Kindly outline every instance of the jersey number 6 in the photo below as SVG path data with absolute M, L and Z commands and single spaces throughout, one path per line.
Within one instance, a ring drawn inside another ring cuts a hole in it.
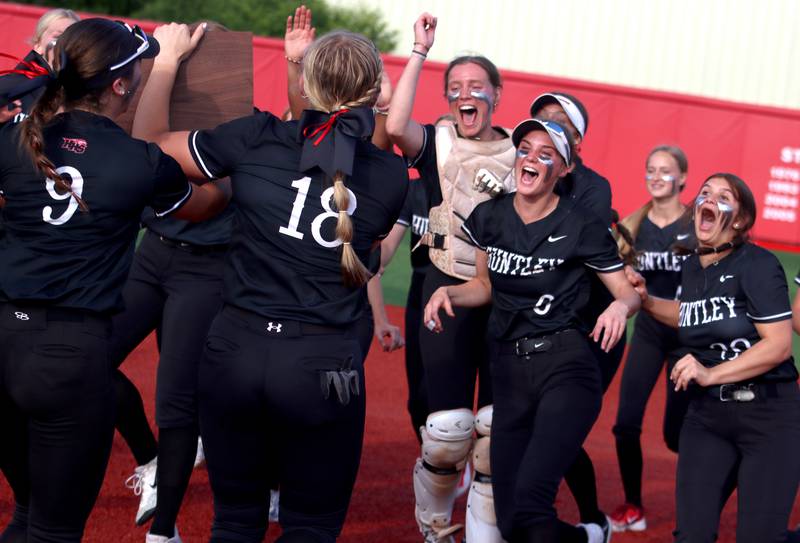
M 55 200 L 61 201 L 69 199 L 68 205 L 65 211 L 58 217 L 53 217 L 53 208 L 50 206 L 45 206 L 42 211 L 42 217 L 44 222 L 57 226 L 66 223 L 72 217 L 79 207 L 78 203 L 71 193 L 65 193 L 61 194 L 56 191 L 54 180 L 47 178 L 45 183 L 47 192 Z M 57 173 L 63 176 L 68 176 L 71 180 L 71 189 L 74 194 L 81 198 L 84 184 L 84 180 L 81 173 L 75 168 L 68 166 L 63 166 L 56 169 Z
M 309 176 L 292 182 L 291 186 L 299 190 L 293 204 L 288 225 L 279 227 L 279 233 L 302 240 L 305 235 L 297 230 L 311 181 Z M 321 228 L 323 221 L 329 218 L 337 219 L 339 214 L 331 208 L 330 202 L 334 193 L 334 188 L 330 187 L 323 191 L 320 197 L 320 203 L 325 211 L 315 217 L 311 223 L 311 232 L 314 239 L 319 245 L 328 248 L 333 248 L 342 244 L 342 240 L 336 239 L 330 241 L 323 239 L 321 233 Z M 346 189 L 349 195 L 348 215 L 352 215 L 357 207 L 356 196 L 350 189 Z

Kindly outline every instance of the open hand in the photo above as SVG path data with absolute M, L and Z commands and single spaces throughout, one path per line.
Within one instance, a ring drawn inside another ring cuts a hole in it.
M 433 294 L 424 309 L 423 320 L 425 325 L 430 331 L 438 333 L 444 329 L 438 314 L 440 309 L 444 309 L 446 314 L 451 317 L 455 317 L 452 307 L 451 301 L 447 292 L 447 287 L 439 287 Z
M 285 55 L 291 59 L 302 59 L 309 45 L 314 41 L 316 29 L 312 25 L 312 11 L 304 5 L 300 5 L 295 11 L 294 16 L 290 15 L 287 19 L 284 43 Z
M 205 33 L 206 24 L 198 25 L 194 32 L 190 34 L 189 29 L 187 25 L 173 22 L 156 28 L 153 35 L 158 41 L 160 46 L 160 51 L 156 61 L 175 61 L 179 63 L 188 58 L 195 49 Z
M 615 346 L 626 330 L 627 316 L 627 308 L 623 303 L 614 300 L 598 318 L 595 326 L 590 335 L 595 342 L 601 341 L 601 348 L 604 352 L 608 352 Z

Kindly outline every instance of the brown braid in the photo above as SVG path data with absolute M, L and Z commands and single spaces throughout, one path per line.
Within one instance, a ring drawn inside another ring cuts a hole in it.
M 70 184 L 57 172 L 54 164 L 44 153 L 43 127 L 50 122 L 64 102 L 64 92 L 62 86 L 55 84 L 50 84 L 29 115 L 22 123 L 20 144 L 30 155 L 37 170 L 53 181 L 58 190 L 64 193 L 70 193 L 77 203 L 82 212 L 88 212 L 89 208 L 80 196 L 73 191 Z

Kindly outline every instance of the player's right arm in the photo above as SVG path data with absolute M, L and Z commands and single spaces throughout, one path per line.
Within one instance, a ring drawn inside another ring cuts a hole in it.
M 133 137 L 156 143 L 163 151 L 173 157 L 179 164 L 189 178 L 204 178 L 189 149 L 189 131 L 170 132 L 169 119 L 169 103 L 177 72 L 181 62 L 191 54 L 203 36 L 205 25 L 199 25 L 194 33 L 190 35 L 187 26 L 172 23 L 157 28 L 153 36 L 159 41 L 160 53 L 155 59 L 151 73 L 144 88 L 135 114 L 132 132 Z
M 442 322 L 439 317 L 439 310 L 443 309 L 448 316 L 455 317 L 452 307 L 479 307 L 491 302 L 491 283 L 488 268 L 488 261 L 486 252 L 480 249 L 476 249 L 476 276 L 465 283 L 457 285 L 439 287 L 433 294 L 424 309 L 423 321 L 430 330 L 437 333 L 443 330 Z
M 418 155 L 424 143 L 424 133 L 422 125 L 411 118 L 417 84 L 427 52 L 433 45 L 437 19 L 428 13 L 423 13 L 414 24 L 415 43 L 414 48 L 419 54 L 412 53 L 394 91 L 386 123 L 386 131 L 393 143 L 399 147 L 406 157 L 412 158 Z

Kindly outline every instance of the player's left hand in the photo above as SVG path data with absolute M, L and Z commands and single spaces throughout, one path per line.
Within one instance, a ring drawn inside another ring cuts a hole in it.
M 473 189 L 479 192 L 488 192 L 493 197 L 498 196 L 504 192 L 504 188 L 502 182 L 490 171 L 484 168 L 480 168 L 477 172 L 473 181 Z
M 312 25 L 312 11 L 303 4 L 295 10 L 294 16 L 289 15 L 287 19 L 284 41 L 284 49 L 285 55 L 291 59 L 302 59 L 306 50 L 314 40 L 316 30 Z
M 711 373 L 710 369 L 703 365 L 692 354 L 687 354 L 678 361 L 673 368 L 670 374 L 670 379 L 674 384 L 674 391 L 687 390 L 691 380 L 702 386 L 709 386 L 713 384 L 711 381 Z
M 589 336 L 596 342 L 601 341 L 601 348 L 604 352 L 608 352 L 615 346 L 626 330 L 627 316 L 628 309 L 623 303 L 614 300 L 598 318 L 595 327 Z
M 206 23 L 199 25 L 191 35 L 187 25 L 173 22 L 156 28 L 153 35 L 159 41 L 160 51 L 156 61 L 174 61 L 179 63 L 189 57 L 196 47 L 204 35 Z
M 388 322 L 380 324 L 376 323 L 374 333 L 381 345 L 384 352 L 390 352 L 398 349 L 404 346 L 405 344 L 400 328 Z

